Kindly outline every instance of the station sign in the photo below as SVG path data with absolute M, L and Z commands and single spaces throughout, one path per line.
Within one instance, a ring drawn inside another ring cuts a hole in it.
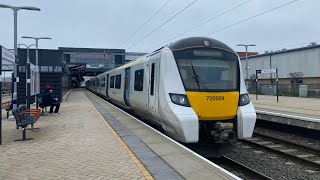
M 30 65 L 30 76 L 31 94 L 32 96 L 36 94 L 39 94 L 40 92 L 40 73 L 38 67 L 34 65 L 31 62 Z
M 256 70 L 256 73 L 259 74 L 265 74 L 276 73 L 276 69 L 265 69 L 263 70 Z
M 12 52 L 3 47 L 2 48 L 2 59 L 4 59 L 11 62 L 11 63 L 15 63 L 15 54 Z

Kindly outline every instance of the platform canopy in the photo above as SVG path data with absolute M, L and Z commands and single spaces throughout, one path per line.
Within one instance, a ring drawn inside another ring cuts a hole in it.
M 16 58 L 15 54 L 9 50 L 1 46 L 0 45 L 1 51 L 1 59 L 2 67 L 2 71 L 13 71 L 14 66 Z
M 76 72 L 81 71 L 85 71 L 86 65 L 85 63 L 69 63 L 65 65 L 69 72 L 78 71 Z

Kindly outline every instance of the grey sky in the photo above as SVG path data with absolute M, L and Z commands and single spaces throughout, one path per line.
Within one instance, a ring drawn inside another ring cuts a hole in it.
M 48 36 L 54 38 L 50 40 L 44 40 L 40 42 L 40 48 L 46 48 L 55 49 L 60 46 L 102 48 L 117 48 L 131 36 L 133 32 L 163 5 L 167 0 L 92 0 L 88 1 L 80 0 L 56 0 L 52 1 L 46 0 L 0 0 L 1 4 L 20 6 L 35 6 L 41 8 L 41 12 L 25 11 L 20 11 L 18 18 L 18 43 L 25 43 L 30 44 L 34 41 L 21 39 L 20 36 Z M 290 48 L 304 46 L 311 42 L 316 41 L 320 42 L 320 26 L 318 22 L 320 2 L 319 0 L 301 0 L 282 8 L 248 21 L 208 36 L 224 42 L 239 52 L 245 50 L 235 45 L 241 43 L 252 43 L 258 45 L 248 50 L 253 51 L 275 50 L 283 48 Z M 213 0 L 199 0 L 171 21 L 132 48 L 126 51 L 148 52 L 161 47 L 160 43 L 167 40 L 200 23 L 247 0 L 227 0 L 223 1 Z M 201 36 L 285 3 L 292 0 L 252 0 L 246 4 L 198 28 L 194 31 L 178 38 L 193 36 Z M 173 0 L 128 42 L 121 48 L 127 48 L 146 35 L 194 0 Z M 8 48 L 13 48 L 13 14 L 11 10 L 0 8 L 0 44 Z

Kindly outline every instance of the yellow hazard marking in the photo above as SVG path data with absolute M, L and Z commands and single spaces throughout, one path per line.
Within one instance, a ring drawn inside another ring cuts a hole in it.
M 154 179 L 144 166 L 133 153 L 130 149 L 117 133 L 114 130 L 101 114 L 94 106 L 91 102 L 92 101 L 89 101 L 94 110 L 95 110 L 101 119 L 112 133 L 117 140 L 125 150 L 135 164 L 139 169 L 146 179 L 147 180 L 154 180 Z
M 237 112 L 239 97 L 239 92 L 186 92 L 187 96 L 192 108 L 198 116 L 199 120 L 227 120 L 235 118 Z

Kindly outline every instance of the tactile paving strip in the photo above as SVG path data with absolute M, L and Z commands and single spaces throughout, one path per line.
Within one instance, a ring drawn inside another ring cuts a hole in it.
M 112 127 L 135 155 L 145 167 L 155 179 L 185 179 L 169 165 L 164 161 L 155 153 L 143 142 L 130 131 L 115 118 L 104 108 L 97 102 L 94 99 L 88 92 L 84 92 L 90 101 Z

